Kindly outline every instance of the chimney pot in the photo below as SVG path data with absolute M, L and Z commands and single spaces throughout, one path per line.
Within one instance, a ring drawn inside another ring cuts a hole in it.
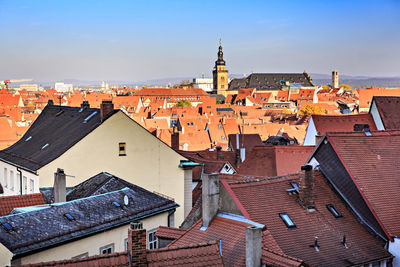
M 132 222 L 128 231 L 128 256 L 130 257 L 132 264 L 132 266 L 147 266 L 146 245 L 146 231 L 147 230 L 143 229 L 143 226 L 141 222 Z
M 81 105 L 81 108 L 90 108 L 90 105 L 88 101 L 86 100 L 84 100 Z

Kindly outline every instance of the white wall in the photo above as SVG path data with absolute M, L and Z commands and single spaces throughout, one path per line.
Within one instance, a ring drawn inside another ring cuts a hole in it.
M 306 132 L 306 133 L 303 145 L 306 146 L 314 146 L 316 143 L 316 139 L 317 131 L 315 125 L 313 121 L 312 117 L 311 115 L 309 122 Z
M 395 236 L 394 241 L 395 242 L 390 242 L 389 245 L 389 252 L 394 256 L 393 263 L 393 267 L 400 267 L 400 238 L 396 238 Z
M 20 176 L 19 178 L 20 173 L 15 166 L 7 163 L 0 160 L 0 182 L 3 186 L 4 192 L 5 193 L 0 195 L 1 196 L 20 195 Z M 23 185 L 23 194 L 35 193 L 39 193 L 39 177 L 33 173 L 20 169 L 22 173 Z
M 374 120 L 375 124 L 377 128 L 377 130 L 382 131 L 380 130 L 385 130 L 382 120 L 377 109 L 377 107 L 375 102 L 374 100 L 371 106 L 370 111 L 370 112 Z

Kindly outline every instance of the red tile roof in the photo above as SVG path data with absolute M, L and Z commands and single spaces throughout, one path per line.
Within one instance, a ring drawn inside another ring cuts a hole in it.
M 202 243 L 195 245 L 191 245 L 183 247 L 166 248 L 162 249 L 148 251 L 147 256 L 148 267 L 178 266 L 188 267 L 207 266 L 224 266 L 222 258 L 219 249 L 219 245 L 215 242 Z
M 400 112 L 399 114 L 400 106 L 400 97 L 392 96 L 374 96 L 373 100 L 374 100 L 378 111 L 384 125 L 386 131 L 387 130 L 393 130 L 400 129 Z
M 400 173 L 399 163 L 400 153 L 400 131 L 372 132 L 372 136 L 367 136 L 363 133 L 330 133 L 326 136 L 347 169 L 354 182 L 357 186 L 367 204 L 386 230 L 392 236 L 400 236 L 400 198 L 397 196 L 400 191 L 400 185 L 399 181 Z
M 304 260 L 306 264 L 313 266 L 336 266 L 359 265 L 363 263 L 392 257 L 384 248 L 384 242 L 371 235 L 355 218 L 345 204 L 332 189 L 320 173 L 315 172 L 315 212 L 309 212 L 302 208 L 297 201 L 297 195 L 289 195 L 286 190 L 292 188 L 290 182 L 299 182 L 300 174 L 272 178 L 254 181 L 232 183 L 230 187 L 252 220 L 265 225 L 280 248 L 287 255 Z M 287 213 L 295 224 L 297 228 L 289 229 L 280 217 L 279 213 Z M 344 217 L 336 219 L 325 206 L 332 203 Z M 314 250 L 313 243 L 317 235 L 318 239 L 319 251 Z M 343 235 L 346 235 L 346 239 L 349 246 L 346 250 L 342 244 Z
M 396 87 L 398 88 L 393 88 L 389 89 L 385 88 L 378 88 L 358 89 L 357 91 L 359 94 L 359 107 L 362 108 L 366 108 L 366 109 L 370 107 L 373 96 L 400 96 L 400 87 Z
M 304 165 L 314 148 L 313 146 L 255 146 L 252 151 L 246 151 L 246 159 L 240 166 L 237 171 L 238 174 L 246 175 L 270 177 L 273 176 L 290 174 L 299 172 L 302 165 Z
M 250 151 L 256 146 L 264 145 L 261 139 L 259 134 L 239 134 L 239 147 L 243 147 L 247 150 L 245 151 Z M 237 150 L 237 135 L 235 134 L 231 134 L 228 137 L 230 146 L 234 152 Z
M 97 255 L 89 257 L 73 259 L 54 261 L 44 262 L 32 264 L 21 265 L 21 267 L 40 267 L 54 266 L 77 267 L 85 267 L 89 266 L 104 267 L 108 266 L 113 267 L 125 267 L 129 266 L 128 256 L 126 250 L 125 252 L 108 254 L 101 255 Z
M 12 196 L 4 196 L 0 197 L 0 216 L 5 216 L 9 214 L 14 208 L 26 207 L 46 204 L 41 193 L 37 193 L 33 194 L 28 194 Z
M 179 238 L 182 234 L 184 234 L 186 230 L 184 229 L 175 228 L 171 227 L 159 226 L 157 230 L 155 235 L 158 237 L 160 237 L 168 239 L 175 239 Z
M 354 132 L 354 124 L 368 124 L 372 132 L 377 130 L 373 119 L 371 114 L 358 114 L 356 115 L 342 115 L 337 116 L 331 115 L 312 115 L 311 117 L 313 121 L 317 131 L 321 136 L 328 132 Z

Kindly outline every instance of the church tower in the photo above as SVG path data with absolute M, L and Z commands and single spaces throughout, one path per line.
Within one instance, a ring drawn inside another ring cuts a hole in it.
M 218 58 L 216 62 L 215 61 L 215 66 L 213 72 L 213 92 L 215 93 L 224 95 L 226 98 L 228 86 L 228 70 L 226 70 L 225 62 L 223 59 L 223 54 L 222 50 L 221 41 L 218 43 L 220 44 L 218 54 Z
M 332 88 L 339 88 L 339 74 L 337 70 L 336 72 L 336 68 L 332 73 Z

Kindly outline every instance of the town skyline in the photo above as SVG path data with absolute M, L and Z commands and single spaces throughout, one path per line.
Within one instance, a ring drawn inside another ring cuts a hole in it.
M 218 42 L 221 37 L 228 71 L 233 74 L 244 74 L 268 72 L 303 72 L 329 74 L 335 67 L 342 73 L 353 76 L 398 77 L 400 72 L 397 63 L 400 59 L 399 43 L 400 37 L 394 33 L 400 25 L 397 15 L 400 10 L 400 4 L 396 1 L 360 1 L 327 3 L 290 1 L 284 3 L 260 2 L 243 3 L 239 2 L 197 3 L 176 1 L 165 3 L 156 1 L 144 4 L 127 2 L 109 3 L 101 2 L 97 3 L 59 2 L 2 1 L 0 14 L 4 18 L 0 22 L 5 37 L 0 46 L 0 55 L 4 63 L 0 67 L 1 79 L 32 78 L 38 81 L 69 79 L 86 80 L 116 80 L 141 81 L 174 77 L 200 77 L 202 73 L 210 78 L 216 55 Z

